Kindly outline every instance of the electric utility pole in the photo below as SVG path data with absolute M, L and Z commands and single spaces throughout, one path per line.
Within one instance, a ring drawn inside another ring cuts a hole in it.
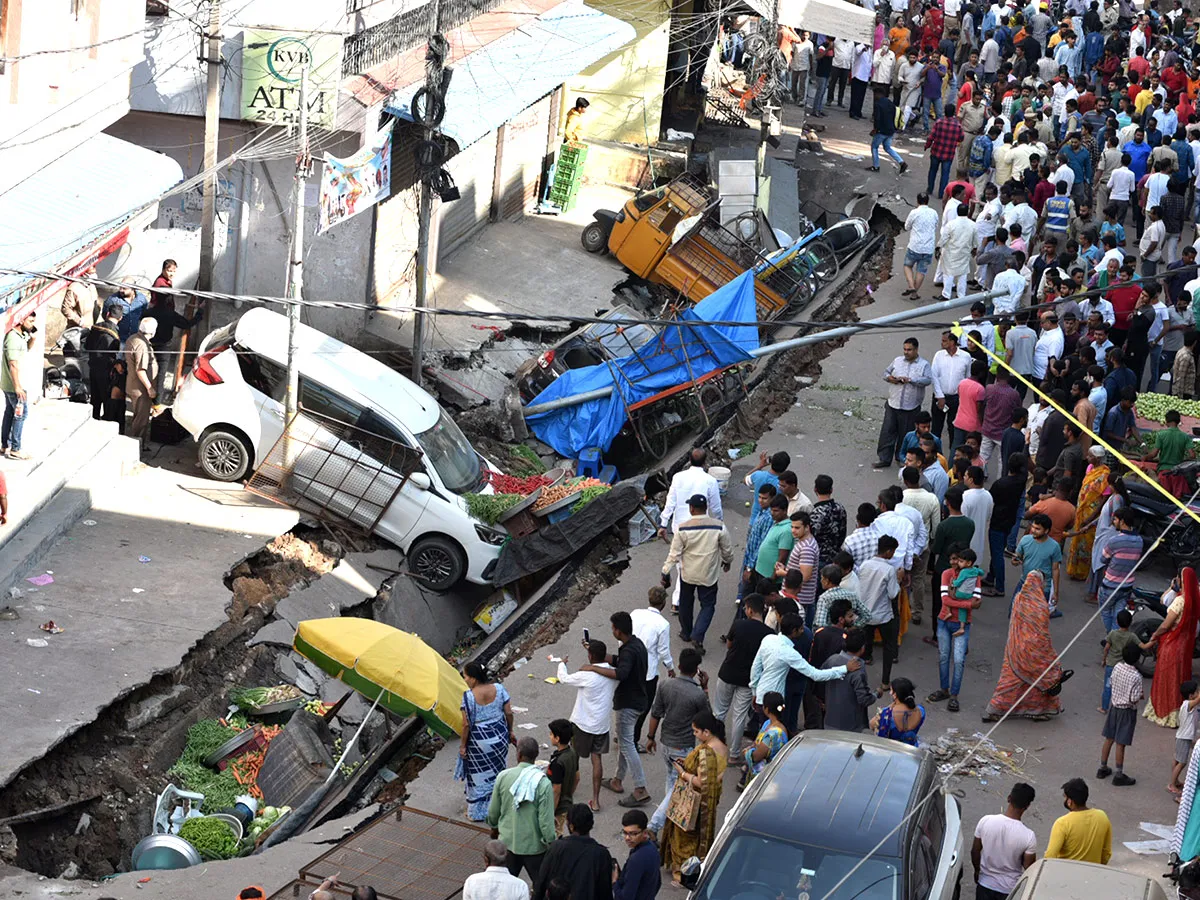
M 771 132 L 773 112 L 777 107 L 778 98 L 777 83 L 775 78 L 776 60 L 778 49 L 779 13 L 779 0 L 774 0 L 767 39 L 767 52 L 763 55 L 769 61 L 764 84 L 765 88 L 759 99 L 761 112 L 759 141 L 756 157 L 756 199 L 761 188 L 765 170 L 766 146 Z
M 296 330 L 300 320 L 300 304 L 303 282 L 303 271 L 305 196 L 307 181 L 311 166 L 308 137 L 308 65 L 301 69 L 299 96 L 299 129 L 297 145 L 297 155 L 292 194 L 293 218 L 291 251 L 289 265 L 288 290 L 288 343 L 285 435 L 289 432 L 298 408 L 298 374 L 295 358 Z M 285 448 L 285 457 L 290 462 L 290 448 Z
M 204 169 L 200 259 L 197 286 L 199 290 L 208 291 L 212 290 L 216 216 L 215 204 L 217 185 L 217 162 L 219 131 L 221 55 L 220 16 L 221 0 L 210 0 L 209 19 L 207 33 L 207 82 L 205 112 L 205 127 L 203 165 Z
M 433 207 L 433 180 L 436 175 L 435 171 L 426 173 L 419 178 L 418 237 L 413 324 L 412 361 L 411 379 L 420 387 L 423 381 L 424 314 L 420 311 L 427 306 L 429 274 L 429 251 L 431 222 Z M 443 105 L 443 69 L 445 45 L 438 33 L 435 37 L 439 46 L 434 50 L 434 37 L 427 46 L 425 95 L 424 136 L 427 145 L 436 139 L 435 127 L 431 124 L 439 118 L 434 116 L 435 108 Z

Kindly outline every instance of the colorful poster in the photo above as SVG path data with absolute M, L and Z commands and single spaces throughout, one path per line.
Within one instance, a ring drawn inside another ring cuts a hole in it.
M 338 159 L 326 154 L 320 186 L 318 234 L 386 199 L 390 194 L 390 170 L 393 122 L 389 122 L 387 126 L 379 131 L 370 142 L 350 157 Z
M 340 34 L 287 32 L 245 29 L 242 70 L 242 118 L 263 124 L 278 125 L 299 125 L 299 101 L 302 73 L 307 69 L 308 119 L 310 126 L 333 130 L 336 117 L 343 39 Z

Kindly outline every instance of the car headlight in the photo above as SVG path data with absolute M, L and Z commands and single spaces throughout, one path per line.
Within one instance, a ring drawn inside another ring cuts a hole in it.
M 500 546 L 507 540 L 509 536 L 507 532 L 496 530 L 480 524 L 475 524 L 474 527 L 478 537 L 482 542 L 495 546 Z

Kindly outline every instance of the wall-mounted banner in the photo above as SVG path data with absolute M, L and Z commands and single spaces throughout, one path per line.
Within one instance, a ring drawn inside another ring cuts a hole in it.
M 332 130 L 335 122 L 341 71 L 342 36 L 338 34 L 308 33 L 245 29 L 242 74 L 242 118 L 264 124 L 283 125 L 299 125 L 299 100 L 302 71 L 307 67 L 309 122 L 311 126 Z
M 326 154 L 320 185 L 318 234 L 335 225 L 367 209 L 390 196 L 390 167 L 392 148 L 392 130 L 394 122 L 389 122 L 387 126 L 379 131 L 370 142 L 350 157 L 339 159 Z

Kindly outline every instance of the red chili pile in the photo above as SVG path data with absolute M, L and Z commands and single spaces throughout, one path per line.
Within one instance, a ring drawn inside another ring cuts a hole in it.
M 501 473 L 491 472 L 488 477 L 496 493 L 517 494 L 524 496 L 531 494 L 536 490 L 551 483 L 549 478 L 539 474 L 526 477 L 518 477 Z

